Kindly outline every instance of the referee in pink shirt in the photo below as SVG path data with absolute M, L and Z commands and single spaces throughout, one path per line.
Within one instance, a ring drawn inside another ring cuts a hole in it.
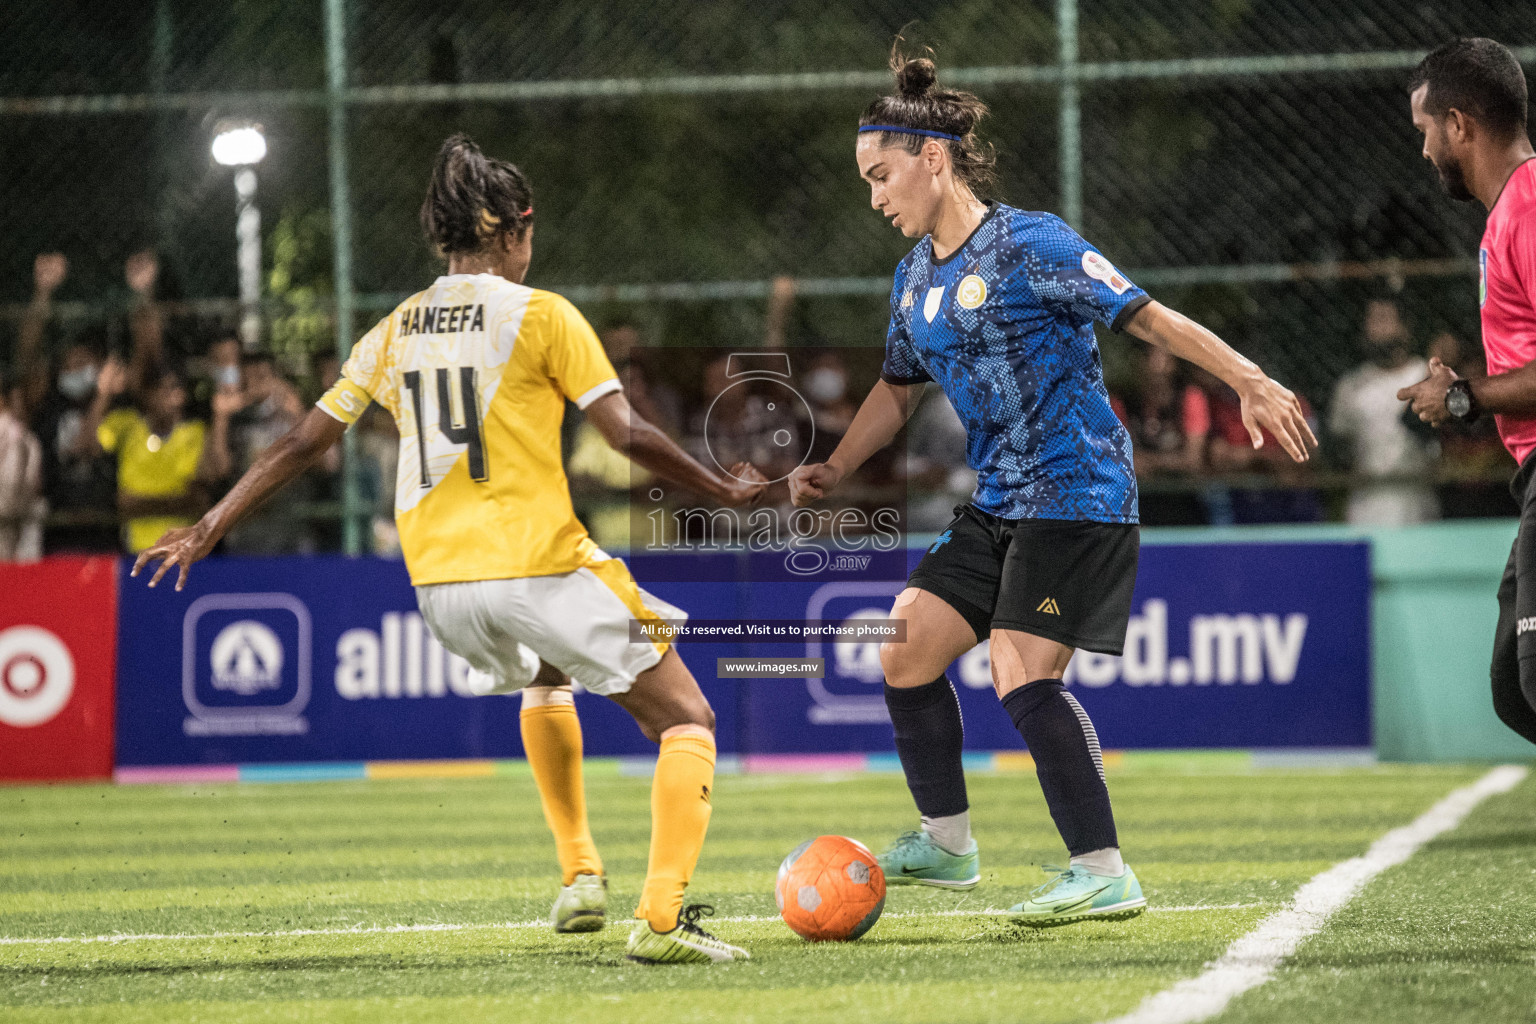
M 1411 120 L 1424 137 L 1423 154 L 1435 167 L 1447 194 L 1460 201 L 1478 200 L 1489 210 L 1479 253 L 1479 303 L 1488 377 L 1467 381 L 1433 358 L 1426 379 L 1397 393 L 1425 423 L 1440 425 L 1453 418 L 1469 424 L 1481 414 L 1494 415 L 1502 441 L 1520 465 L 1510 487 L 1521 510 L 1519 531 L 1498 591 L 1499 610 L 1491 672 L 1494 709 L 1505 725 L 1536 744 L 1536 457 L 1536 280 L 1536 156 L 1527 134 L 1527 83 L 1517 59 L 1507 48 L 1489 38 L 1458 39 L 1435 50 L 1419 64 L 1410 86 Z

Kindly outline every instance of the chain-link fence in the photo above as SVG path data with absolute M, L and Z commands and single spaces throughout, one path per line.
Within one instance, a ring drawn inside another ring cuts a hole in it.
M 570 294 L 595 322 L 632 320 L 650 345 L 759 343 L 774 277 L 793 277 L 797 292 L 785 332 L 791 345 L 867 345 L 883 337 L 890 272 L 909 244 L 871 212 L 852 160 L 852 127 L 865 102 L 889 85 L 883 62 L 896 32 L 937 51 L 942 81 L 976 90 L 993 108 L 983 132 L 999 149 L 999 199 L 1060 212 L 1153 294 L 1212 326 L 1325 411 L 1338 376 L 1359 363 L 1362 311 L 1371 296 L 1396 296 L 1420 348 L 1442 331 L 1476 349 L 1475 254 L 1482 212 L 1442 197 L 1407 116 L 1406 75 L 1427 49 L 1457 35 L 1492 35 L 1536 61 L 1536 21 L 1508 0 L 1431 4 L 1408 0 L 1104 0 L 824 3 L 665 2 L 642 5 L 400 0 L 263 0 L 222 6 L 167 0 L 108 5 L 16 0 L 0 43 L 0 234 L 0 332 L 15 333 L 32 299 L 34 255 L 61 250 L 71 263 L 50 310 L 49 345 L 86 334 L 111 347 L 128 345 L 126 257 L 155 249 L 169 350 L 192 358 L 238 319 L 234 175 L 208 156 L 213 130 L 232 119 L 259 122 L 270 149 L 258 168 L 263 250 L 263 340 L 297 376 L 313 376 L 315 355 L 340 348 L 439 270 L 415 222 L 432 157 L 444 136 L 461 129 L 531 174 L 539 213 L 531 283 Z M 1134 392 L 1140 357 L 1127 343 L 1104 339 L 1112 384 Z

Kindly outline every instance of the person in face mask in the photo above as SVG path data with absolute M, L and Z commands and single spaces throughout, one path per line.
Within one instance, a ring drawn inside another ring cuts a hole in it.
M 238 390 L 242 387 L 241 356 L 241 348 L 238 336 L 232 334 L 219 337 L 210 344 L 207 356 L 207 375 L 206 386 L 212 389 L 206 397 L 211 398 L 212 390 Z
M 85 434 L 84 428 L 104 359 L 93 338 L 88 336 L 71 342 L 63 353 L 34 421 L 34 429 L 42 447 L 44 480 L 49 504 L 55 514 L 43 539 L 48 553 L 67 551 L 114 552 L 119 544 L 115 516 L 115 472 L 111 458 L 101 454 Z
M 812 447 L 811 460 L 817 461 L 830 454 L 846 432 L 857 410 L 848 397 L 848 373 L 842 358 L 835 352 L 823 352 L 812 359 L 801 379 L 801 388 L 811 411 L 816 436 Z
M 66 364 L 60 371 L 57 378 L 57 388 L 65 399 L 73 403 L 87 402 L 94 392 L 99 366 L 89 351 L 79 346 L 74 346 L 66 355 Z
M 1439 505 L 1431 485 L 1438 450 L 1434 441 L 1411 429 L 1404 421 L 1397 391 L 1423 380 L 1429 364 L 1413 351 L 1412 338 L 1396 301 L 1376 298 L 1367 305 L 1362 336 L 1365 362 L 1338 380 L 1329 409 L 1329 429 L 1342 441 L 1351 472 L 1364 479 L 1350 491 L 1347 506 L 1347 520 L 1356 524 L 1405 525 L 1439 518 Z

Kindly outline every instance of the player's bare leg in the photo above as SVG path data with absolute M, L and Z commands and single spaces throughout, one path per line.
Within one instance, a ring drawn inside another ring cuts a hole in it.
M 905 641 L 901 643 L 889 642 L 881 646 L 881 661 L 888 685 L 898 688 L 915 688 L 930 682 L 945 671 L 952 662 L 977 645 L 978 641 L 969 623 L 955 608 L 938 596 L 925 590 L 908 587 L 897 596 L 889 616 L 891 620 L 905 622 Z
M 889 885 L 920 884 L 957 890 L 972 889 L 980 880 L 978 848 L 971 836 L 962 757 L 963 732 L 957 695 L 945 673 L 947 666 L 977 644 L 975 632 L 965 617 L 945 600 L 931 592 L 910 586 L 897 597 L 889 618 L 905 623 L 905 641 L 882 644 L 881 660 L 886 679 L 885 698 L 892 719 L 897 751 L 921 818 L 921 829 L 903 833 L 879 857 Z
M 1056 641 L 1015 630 L 993 629 L 990 636 L 990 658 L 994 689 L 1000 701 L 1018 687 L 1040 680 L 1061 679 L 1075 650 Z
M 640 675 L 628 692 L 610 697 L 633 716 L 646 736 L 661 746 L 652 787 L 652 828 L 647 873 L 627 951 L 630 958 L 645 963 L 720 962 L 748 958 L 746 951 L 720 941 L 696 925 L 698 917 L 713 910 L 699 905 L 683 907 L 684 894 L 701 851 L 710 818 L 715 759 L 714 714 L 692 674 L 672 647 L 668 649 L 658 664 Z
M 1104 774 L 1098 738 L 1087 714 L 1061 681 L 1074 649 L 1055 641 L 1017 630 L 992 629 L 990 647 L 994 688 L 1035 759 L 1037 773 L 1050 813 L 1069 849 L 1070 866 L 1034 891 L 1029 898 L 1012 908 L 1019 922 L 1040 928 L 1090 919 L 1115 920 L 1140 914 L 1146 903 L 1134 873 L 1122 861 Z
M 544 816 L 554 836 L 562 875 L 562 888 L 550 914 L 556 932 L 584 932 L 600 930 L 606 921 L 606 878 L 589 829 L 582 770 L 583 740 L 569 678 L 543 661 L 533 683 L 522 690 L 521 733 L 525 751 L 540 797 Z

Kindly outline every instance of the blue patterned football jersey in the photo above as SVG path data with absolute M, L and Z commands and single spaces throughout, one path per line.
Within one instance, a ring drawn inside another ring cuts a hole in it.
M 968 464 L 979 473 L 973 504 L 1001 518 L 1137 523 L 1138 511 L 1131 438 L 1111 408 L 1092 324 L 1096 320 L 1118 329 L 1150 299 L 1059 217 L 995 204 L 963 246 L 944 259 L 936 259 L 927 236 L 901 262 L 895 274 L 882 378 L 897 385 L 936 381 L 967 428 Z

